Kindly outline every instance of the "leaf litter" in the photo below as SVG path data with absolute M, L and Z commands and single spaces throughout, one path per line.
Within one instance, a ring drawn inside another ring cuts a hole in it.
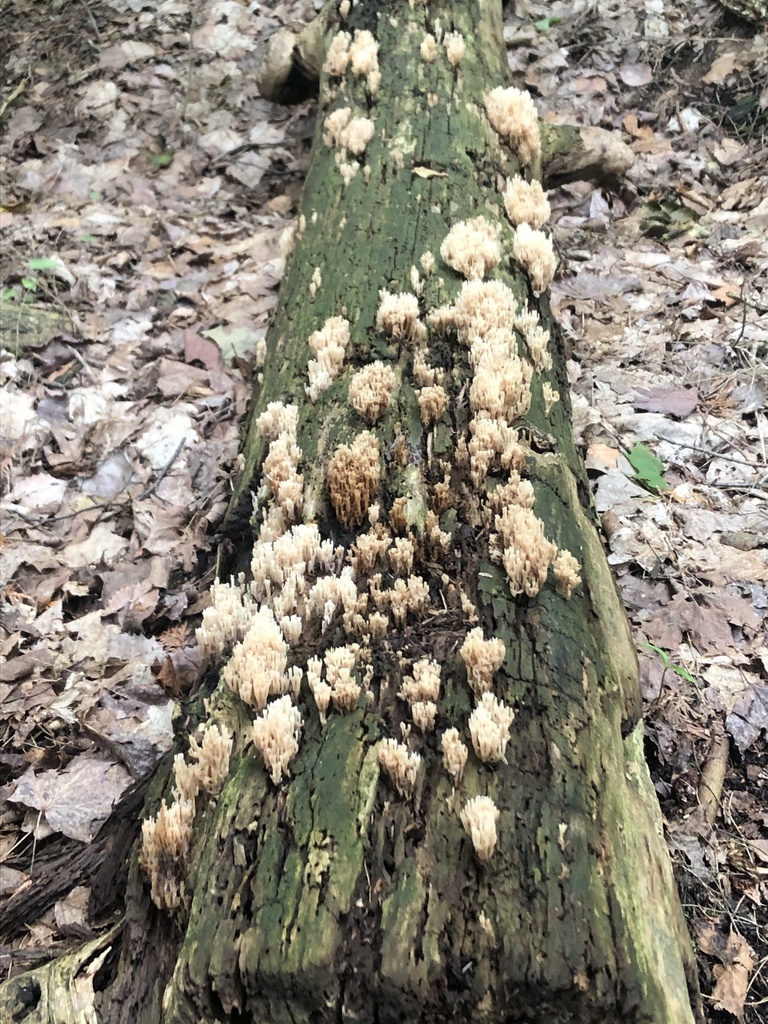
M 3 183 L 0 330 L 0 482 L 1 492 L 0 791 L 8 800 L 0 821 L 0 880 L 7 895 L 35 883 L 34 857 L 63 834 L 85 844 L 132 781 L 147 775 L 172 742 L 172 707 L 197 684 L 200 667 L 192 633 L 204 604 L 243 418 L 283 265 L 281 238 L 294 218 L 313 127 L 312 105 L 278 108 L 259 97 L 254 75 L 269 34 L 314 15 L 309 2 L 244 6 L 224 0 L 200 8 L 184 0 L 151 6 L 128 0 L 43 9 L 27 0 L 11 0 L 0 25 L 9 42 L 2 122 Z M 510 65 L 547 120 L 613 128 L 635 151 L 635 164 L 618 195 L 579 181 L 552 191 L 553 225 L 562 261 L 551 299 L 567 339 L 576 437 L 585 454 L 613 568 L 634 628 L 646 701 L 647 749 L 689 918 L 697 937 L 702 984 L 713 1020 L 761 1021 L 768 990 L 766 923 L 768 595 L 766 359 L 768 342 L 768 178 L 763 143 L 768 102 L 758 73 L 768 48 L 765 32 L 712 3 L 540 3 L 522 0 L 504 25 Z M 93 924 L 80 886 L 41 918 L 13 931 L 3 949 L 11 954 L 68 937 L 78 942 Z M 714 823 L 701 819 L 702 769 L 725 749 L 727 767 Z M 731 745 L 712 742 L 719 728 Z

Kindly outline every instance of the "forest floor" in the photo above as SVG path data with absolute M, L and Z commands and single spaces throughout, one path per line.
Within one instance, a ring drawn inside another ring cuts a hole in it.
M 39 963 L 91 935 L 97 919 L 82 857 L 113 807 L 172 744 L 172 709 L 198 682 L 199 660 L 194 633 L 215 570 L 214 555 L 252 381 L 283 267 L 281 239 L 295 216 L 314 130 L 314 104 L 282 109 L 261 99 L 254 81 L 267 38 L 280 26 L 296 27 L 315 14 L 312 3 L 241 4 L 233 0 L 6 0 L 0 18 L 5 79 L 0 97 L 0 386 L 0 906 L 0 968 L 5 975 Z M 635 150 L 635 164 L 618 196 L 579 181 L 550 194 L 560 266 L 551 301 L 568 339 L 576 437 L 587 462 L 609 554 L 634 631 L 646 700 L 647 753 L 692 934 L 710 1021 L 768 1021 L 768 416 L 768 34 L 708 0 L 522 3 L 507 13 L 505 36 L 516 83 L 531 88 L 542 118 L 612 129 Z

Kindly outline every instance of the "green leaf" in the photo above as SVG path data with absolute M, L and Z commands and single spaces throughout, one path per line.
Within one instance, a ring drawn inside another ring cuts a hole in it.
M 669 669 L 670 665 L 670 660 L 668 654 L 664 650 L 653 644 L 647 642 L 642 644 L 643 647 L 647 648 L 657 654 L 662 661 L 665 671 Z
M 59 261 L 49 258 L 35 258 L 30 260 L 26 263 L 29 269 L 38 271 L 43 270 L 59 270 L 61 265 Z
M 38 288 L 38 281 L 33 278 L 25 278 L 27 277 L 21 279 L 21 283 L 24 288 L 29 291 L 36 291 Z
M 627 458 L 635 472 L 636 481 L 649 489 L 660 490 L 668 489 L 668 485 L 662 475 L 664 468 L 662 461 L 655 456 L 645 445 L 637 442 L 631 451 L 627 453 Z
M 169 166 L 173 162 L 174 154 L 170 152 L 164 152 L 159 154 L 151 153 L 149 155 L 149 160 L 156 169 L 162 169 Z
M 561 23 L 561 19 L 557 17 L 547 17 L 533 22 L 534 27 L 540 32 L 546 32 L 551 28 Z
M 672 671 L 690 683 L 694 683 L 694 678 L 688 670 L 684 666 L 680 665 L 672 665 Z
M 13 286 L 5 287 L 0 294 L 0 303 L 5 303 L 15 301 L 19 298 L 19 289 Z

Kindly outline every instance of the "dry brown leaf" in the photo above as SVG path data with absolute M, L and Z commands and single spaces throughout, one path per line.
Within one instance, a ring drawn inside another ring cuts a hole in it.
M 127 771 L 118 764 L 98 759 L 90 755 L 82 754 L 75 757 L 63 771 L 51 770 L 36 774 L 31 768 L 17 781 L 15 791 L 8 799 L 44 813 L 49 828 L 86 843 L 92 840 L 114 805 L 132 781 Z

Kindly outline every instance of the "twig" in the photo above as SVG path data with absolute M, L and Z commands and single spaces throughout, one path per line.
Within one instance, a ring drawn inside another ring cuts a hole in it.
M 710 830 L 714 827 L 719 809 L 729 756 L 729 742 L 721 721 L 717 720 L 714 727 L 714 733 L 707 758 L 702 768 L 698 789 L 698 798 L 704 819 Z
M 137 500 L 143 500 L 151 495 L 160 484 L 186 444 L 186 437 L 183 437 L 177 446 L 173 454 L 162 470 L 152 483 L 147 486 L 140 494 Z

